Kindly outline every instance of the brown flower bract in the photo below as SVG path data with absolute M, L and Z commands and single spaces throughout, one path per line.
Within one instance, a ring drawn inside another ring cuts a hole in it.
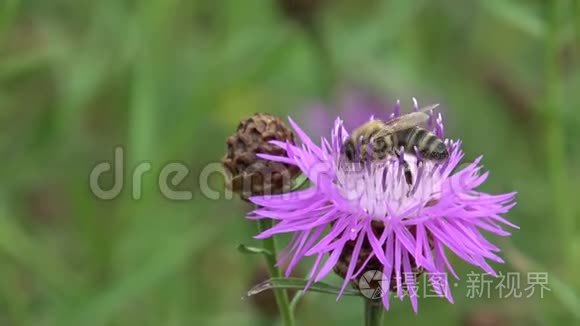
M 291 129 L 279 118 L 266 113 L 258 113 L 239 123 L 236 133 L 227 139 L 227 152 L 223 160 L 223 164 L 231 177 L 231 189 L 246 200 L 251 196 L 258 195 L 279 194 L 291 189 L 293 178 L 300 172 L 297 166 L 272 161 L 259 158 L 256 154 L 260 153 L 281 156 L 288 155 L 285 150 L 268 142 L 275 140 L 294 144 L 294 135 Z
M 363 270 L 356 279 L 351 280 L 351 286 L 359 291 L 359 282 L 364 273 L 371 271 L 383 272 L 383 265 L 376 256 L 369 257 L 372 255 L 373 249 L 368 239 L 364 239 L 355 267 L 355 271 L 361 270 L 360 269 L 368 258 L 368 262 Z M 344 279 L 347 274 L 349 265 L 350 265 L 356 241 L 356 239 L 347 241 L 337 263 L 334 267 L 334 273 Z M 413 257 L 409 256 L 409 258 L 416 283 L 424 271 L 422 267 L 418 267 Z M 371 225 L 375 236 L 380 237 L 384 230 L 385 226 L 382 222 L 373 221 Z M 391 278 L 389 292 L 397 292 L 397 282 L 396 275 L 392 274 Z M 371 289 L 375 290 L 380 287 L 380 282 L 374 281 L 369 284 Z M 409 291 L 405 279 L 401 279 L 403 291 Z M 417 231 L 412 227 L 408 230 L 415 236 Z M 431 235 L 428 235 L 431 247 Z

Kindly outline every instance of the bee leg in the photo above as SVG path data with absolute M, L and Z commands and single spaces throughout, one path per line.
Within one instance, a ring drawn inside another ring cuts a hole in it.
M 412 193 L 414 188 L 413 183 L 413 178 L 409 165 L 405 160 L 404 162 L 404 173 L 406 182 L 409 188 L 408 189 L 406 196 L 409 197 L 410 197 Z
M 404 149 L 402 148 L 400 149 L 395 151 L 395 152 L 399 158 L 400 163 L 403 165 L 405 179 L 407 184 L 412 187 L 413 181 L 412 174 L 408 163 L 404 158 Z
M 413 182 L 412 174 L 408 163 L 405 161 L 403 161 L 404 172 L 405 178 L 406 181 L 409 186 L 412 186 Z

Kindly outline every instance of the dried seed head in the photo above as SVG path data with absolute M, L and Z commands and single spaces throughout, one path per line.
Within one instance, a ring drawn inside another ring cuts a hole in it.
M 231 189 L 245 199 L 254 195 L 278 194 L 288 191 L 291 187 L 293 178 L 300 172 L 296 166 L 272 161 L 259 158 L 256 154 L 260 153 L 281 156 L 285 156 L 287 151 L 268 142 L 272 140 L 294 143 L 294 135 L 290 128 L 278 118 L 272 115 L 264 113 L 258 113 L 240 123 L 235 134 L 227 138 L 227 152 L 223 160 L 224 165 L 231 178 Z

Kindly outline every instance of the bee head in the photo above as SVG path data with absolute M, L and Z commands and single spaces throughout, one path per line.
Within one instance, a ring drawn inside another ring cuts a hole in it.
M 352 138 L 348 138 L 343 145 L 342 152 L 344 157 L 350 162 L 355 162 L 356 158 L 356 147 L 354 142 Z

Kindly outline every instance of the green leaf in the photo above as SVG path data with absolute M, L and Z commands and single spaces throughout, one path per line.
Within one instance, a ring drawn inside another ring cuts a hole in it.
M 308 281 L 307 279 L 295 278 L 272 278 L 268 280 L 258 284 L 252 288 L 247 293 L 248 297 L 261 293 L 265 291 L 277 288 L 290 289 L 295 289 L 300 290 L 304 289 Z M 340 294 L 340 288 L 335 286 L 320 282 L 313 282 L 307 291 L 331 294 Z M 348 288 L 343 291 L 342 295 L 349 296 L 361 296 L 361 292 Z
M 294 310 L 299 302 L 305 294 L 306 293 L 302 290 L 298 291 L 297 291 L 290 303 L 290 307 L 293 311 Z
M 310 185 L 309 179 L 303 174 L 300 174 L 294 181 L 294 183 L 291 190 L 293 191 L 300 190 L 306 188 Z
M 251 254 L 249 255 L 261 254 L 265 255 L 272 256 L 272 253 L 268 250 L 264 248 L 263 248 L 248 246 L 244 244 L 239 244 L 237 248 L 239 252 L 243 253 L 244 254 Z

